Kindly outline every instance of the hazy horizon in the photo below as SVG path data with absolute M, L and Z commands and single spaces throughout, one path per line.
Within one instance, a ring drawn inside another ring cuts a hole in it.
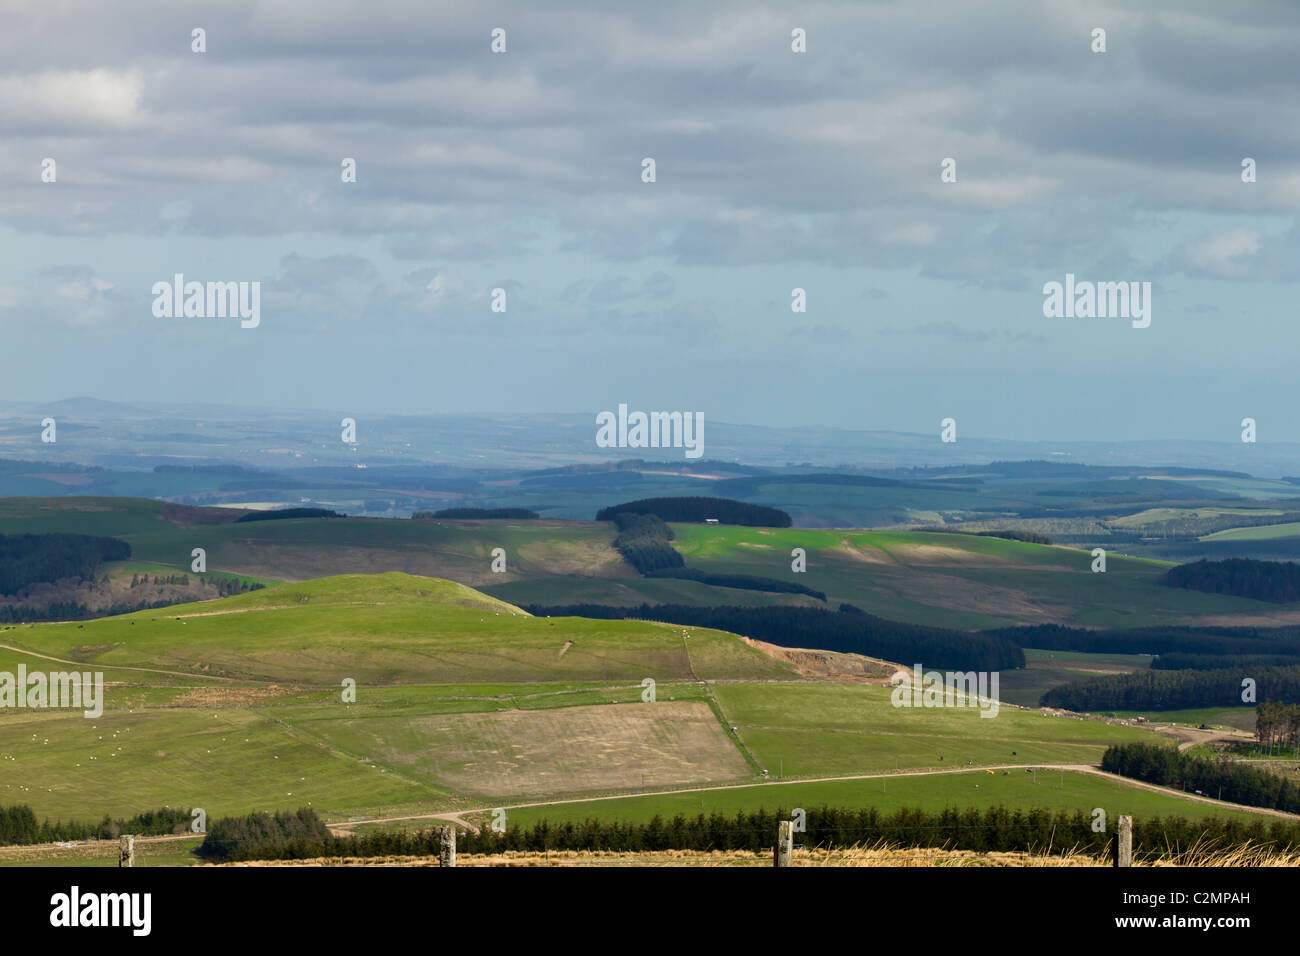
M 119 403 L 90 396 L 76 396 L 52 402 L 31 404 L 0 399 L 0 458 L 133 468 L 172 461 L 236 462 L 270 469 L 359 462 L 372 465 L 415 464 L 461 468 L 547 468 L 642 459 L 682 464 L 716 461 L 776 468 L 792 465 L 870 471 L 1037 460 L 1090 465 L 1232 471 L 1267 479 L 1300 474 L 1300 442 L 1190 441 L 1164 438 L 1104 442 L 1044 441 L 958 432 L 956 442 L 942 442 L 938 429 L 929 433 L 819 425 L 781 426 L 752 422 L 705 421 L 703 446 L 691 454 L 688 447 L 600 446 L 597 416 L 586 412 L 542 411 L 487 412 L 450 410 L 413 414 L 342 408 L 277 408 L 255 405 L 192 403 Z M 42 425 L 50 415 L 57 425 L 57 442 L 45 444 Z M 340 439 L 344 418 L 352 423 L 354 443 Z

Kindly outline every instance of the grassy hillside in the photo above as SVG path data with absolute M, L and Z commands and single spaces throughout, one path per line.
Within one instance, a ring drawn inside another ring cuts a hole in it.
M 844 600 L 885 618 L 970 629 L 1015 623 L 1067 623 L 1094 627 L 1189 623 L 1210 615 L 1270 615 L 1278 611 L 1278 605 L 1202 593 L 1191 599 L 1157 583 L 1170 564 L 1108 552 L 1106 573 L 1092 573 L 1090 552 L 973 535 L 888 531 L 804 529 L 762 529 L 674 524 L 675 544 L 690 566 L 708 571 L 769 576 L 794 581 L 825 592 L 831 605 Z M 791 571 L 791 550 L 802 547 L 807 552 L 807 572 Z
M 611 680 L 751 678 L 785 675 L 785 668 L 728 634 L 693 628 L 688 642 L 682 629 L 652 623 L 532 617 L 512 606 L 457 583 L 392 572 L 379 575 L 350 575 L 264 589 L 224 599 L 77 623 L 59 623 L 0 630 L 14 647 L 97 666 L 146 666 L 213 677 L 335 686 L 348 676 L 362 684 Z
M 995 718 L 981 718 L 975 709 L 897 709 L 881 684 L 811 679 L 732 634 L 640 622 L 535 617 L 462 584 L 398 573 L 339 576 L 275 587 L 218 600 L 88 622 L 26 625 L 0 629 L 0 669 L 60 669 L 49 659 L 79 661 L 79 669 L 103 670 L 107 682 L 103 715 L 89 719 L 77 711 L 9 709 L 0 716 L 0 803 L 30 803 L 40 816 L 89 818 L 130 814 L 164 805 L 200 807 L 213 817 L 310 805 L 331 821 L 398 817 L 523 803 L 704 787 L 684 802 L 724 807 L 767 798 L 762 771 L 804 778 L 1033 763 L 1041 766 L 1095 763 L 1109 742 L 1157 739 L 1141 728 L 1041 716 L 1005 705 Z M 1105 806 L 1095 781 L 1064 777 L 1037 781 L 962 774 L 951 780 L 837 784 L 807 784 L 800 799 L 828 802 L 894 800 L 1024 804 Z M 1124 812 L 1185 810 L 1177 796 L 1125 797 L 1116 806 Z M 342 700 L 343 678 L 356 680 L 356 701 Z M 642 687 L 647 676 L 656 682 L 653 701 Z M 748 784 L 753 794 L 720 788 Z
M 266 581 L 297 581 L 339 574 L 399 571 L 449 579 L 482 589 L 512 604 L 819 604 L 809 596 L 717 587 L 693 581 L 640 578 L 613 548 L 614 525 L 604 522 L 431 520 L 365 518 L 297 519 L 235 524 L 230 510 L 185 507 L 132 498 L 0 499 L 0 533 L 72 530 L 121 536 L 133 546 L 133 560 L 188 571 L 192 548 L 205 548 L 210 571 L 244 574 Z M 676 524 L 674 544 L 692 569 L 776 578 L 826 592 L 830 606 L 846 601 L 881 617 L 915 623 L 971 629 L 1019 623 L 1059 623 L 1099 627 L 1232 622 L 1266 624 L 1300 622 L 1300 608 L 1162 587 L 1157 580 L 1170 564 L 1109 552 L 1106 574 L 1091 574 L 1089 551 L 968 535 L 883 530 L 775 529 Z M 793 548 L 807 551 L 807 572 L 796 574 L 790 569 Z M 505 550 L 506 572 L 492 572 L 492 552 Z
M 328 813 L 378 812 L 387 806 L 452 807 L 485 794 L 618 788 L 650 774 L 668 784 L 749 774 L 748 764 L 720 725 L 702 680 L 790 680 L 796 672 L 730 634 L 647 623 L 537 618 L 457 583 L 390 573 L 338 577 L 277 587 L 215 601 L 86 622 L 13 626 L 0 630 L 0 669 L 65 669 L 51 660 L 76 662 L 79 670 L 103 670 L 106 683 L 103 716 L 92 719 L 64 710 L 6 710 L 0 720 L 0 802 L 29 802 L 42 814 L 87 817 L 183 803 L 219 813 L 311 804 Z M 654 705 L 641 704 L 645 677 L 660 683 Z M 357 681 L 356 703 L 342 702 L 343 679 Z

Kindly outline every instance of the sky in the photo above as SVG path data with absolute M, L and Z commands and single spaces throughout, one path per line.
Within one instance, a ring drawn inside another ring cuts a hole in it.
M 438 3 L 410 0 L 78 4 L 56 0 L 0 0 L 0 400 L 46 402 L 83 394 L 116 401 L 197 402 L 396 413 L 597 412 L 618 408 L 699 412 L 714 422 L 934 432 L 951 416 L 963 435 L 1029 440 L 1238 440 L 1243 417 L 1257 419 L 1259 442 L 1300 440 L 1294 369 L 1300 197 L 1300 4 L 1166 2 L 704 3 Z M 260 282 L 260 324 L 244 329 L 237 318 L 155 316 L 155 282 Z M 1044 284 L 1075 281 L 1150 283 L 1150 326 L 1136 329 L 1127 317 L 1046 317 Z M 806 312 L 792 312 L 792 289 L 804 289 Z M 343 182 L 343 160 L 355 160 L 356 182 Z M 492 311 L 493 290 L 505 290 L 505 312 Z M 955 181 L 943 182 L 943 160 L 955 159 Z

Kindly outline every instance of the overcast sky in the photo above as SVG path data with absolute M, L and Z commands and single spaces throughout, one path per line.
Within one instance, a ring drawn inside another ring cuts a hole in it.
M 933 432 L 951 415 L 964 435 L 1045 440 L 1237 439 L 1243 416 L 1259 420 L 1259 440 L 1300 440 L 1296 296 L 1300 267 L 1300 4 L 1159 3 L 631 3 L 239 2 L 199 4 L 130 0 L 92 6 L 55 0 L 0 0 L 0 312 L 4 400 L 49 401 L 80 394 L 125 401 L 195 401 L 394 412 L 670 410 L 701 411 L 707 420 L 787 426 L 809 424 Z M 178 273 L 188 280 L 261 282 L 261 325 L 248 330 L 232 319 L 154 317 L 152 286 Z M 1069 273 L 1079 280 L 1152 283 L 1151 326 L 1139 329 L 1123 318 L 1045 318 L 1043 286 Z M 957 182 L 941 183 L 941 160 L 955 158 Z M 357 183 L 341 182 L 343 158 L 356 159 Z M 806 289 L 807 313 L 791 312 L 793 288 Z M 506 313 L 490 311 L 492 289 L 506 289 Z M 1257 182 L 1242 182 L 1242 158 L 1255 159 Z M 193 29 L 206 30 L 206 53 L 191 52 Z M 793 29 L 806 30 L 806 53 L 791 52 Z M 642 182 L 643 158 L 655 158 L 656 182 Z M 506 53 L 490 50 L 495 27 L 505 29 Z M 1106 30 L 1106 53 L 1093 52 L 1093 29 Z M 43 159 L 55 159 L 56 182 L 42 182 Z

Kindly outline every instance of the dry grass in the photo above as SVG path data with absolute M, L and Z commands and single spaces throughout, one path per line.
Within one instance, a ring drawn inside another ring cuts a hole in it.
M 265 688 L 253 688 L 207 687 L 197 688 L 175 696 L 170 705 L 177 707 L 251 707 L 272 699 L 296 692 L 297 688 L 282 688 L 274 683 Z
M 1050 855 L 1017 852 L 985 853 L 928 848 L 903 848 L 880 844 L 835 850 L 812 849 L 795 851 L 792 864 L 797 867 L 1083 867 L 1102 868 L 1111 866 L 1111 859 L 1072 851 Z M 457 865 L 471 867 L 508 866 L 711 867 L 769 867 L 773 865 L 771 852 L 727 851 L 707 852 L 675 850 L 655 853 L 629 853 L 582 851 L 527 852 L 514 851 L 497 854 L 458 854 Z M 1300 853 L 1247 845 L 1224 848 L 1199 845 L 1181 853 L 1173 853 L 1149 860 L 1135 859 L 1135 867 L 1292 867 L 1300 865 Z M 439 865 L 436 857 L 391 856 L 371 858 L 320 859 L 301 861 L 263 861 L 228 866 L 339 866 L 422 867 Z
M 372 754 L 400 768 L 413 766 L 434 771 L 439 781 L 458 791 L 535 796 L 565 792 L 602 791 L 639 787 L 644 780 L 656 786 L 682 786 L 707 780 L 743 778 L 748 768 L 705 702 L 661 701 L 652 707 L 585 705 L 558 709 L 455 714 L 413 718 L 409 724 L 411 735 L 398 745 L 376 738 Z
M 1300 851 L 1282 851 L 1249 843 L 1236 846 L 1224 846 L 1209 842 L 1199 842 L 1183 852 L 1167 851 L 1159 858 L 1147 861 L 1134 860 L 1137 866 L 1167 867 L 1174 866 L 1197 867 L 1293 867 L 1300 866 Z
M 800 676 L 822 680 L 849 681 L 860 681 L 884 684 L 900 669 L 901 665 L 858 654 L 810 649 L 783 647 L 743 636 L 741 640 L 775 659 L 791 664 Z

